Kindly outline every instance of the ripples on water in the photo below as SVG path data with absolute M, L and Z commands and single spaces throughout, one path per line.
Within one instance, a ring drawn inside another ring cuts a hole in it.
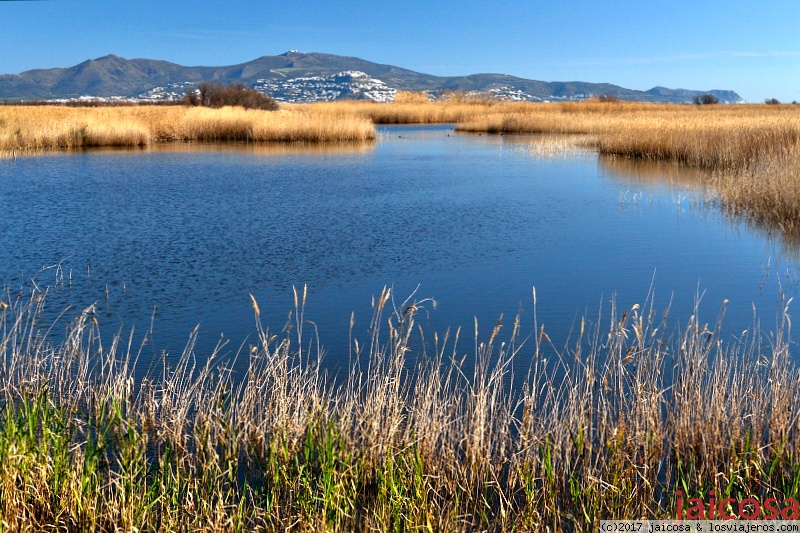
M 280 330 L 292 305 L 291 286 L 309 285 L 307 317 L 315 322 L 330 359 L 347 358 L 349 313 L 356 312 L 356 336 L 366 338 L 371 297 L 390 284 L 401 298 L 419 286 L 418 297 L 435 297 L 438 307 L 419 318 L 429 331 L 462 326 L 471 332 L 474 315 L 488 334 L 501 312 L 508 318 L 521 311 L 524 324 L 532 325 L 532 286 L 538 290 L 538 317 L 557 344 L 564 341 L 578 316 L 592 316 L 616 294 L 622 308 L 643 300 L 653 285 L 657 308 L 671 304 L 675 324 L 689 317 L 696 294 L 703 291 L 707 320 L 712 323 L 724 298 L 730 299 L 726 321 L 731 332 L 751 325 L 754 304 L 767 328 L 772 326 L 780 289 L 794 294 L 798 263 L 763 231 L 723 217 L 704 199 L 705 175 L 678 167 L 609 160 L 554 139 L 457 134 L 449 126 L 381 128 L 380 140 L 370 145 L 328 148 L 175 145 L 142 151 L 107 151 L 48 155 L 0 162 L 0 283 L 13 291 L 26 290 L 41 267 L 62 261 L 65 285 L 51 291 L 49 308 L 54 312 L 71 303 L 81 308 L 96 301 L 104 323 L 114 332 L 121 326 L 145 331 L 154 315 L 153 357 L 163 350 L 180 351 L 194 325 L 200 324 L 199 356 L 210 351 L 224 332 L 232 352 L 255 333 L 249 293 L 258 298 L 264 323 Z M 57 272 L 53 268 L 37 275 L 40 285 L 52 284 Z

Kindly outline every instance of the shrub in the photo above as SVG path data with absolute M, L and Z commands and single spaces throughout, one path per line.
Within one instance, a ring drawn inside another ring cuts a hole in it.
M 765 104 L 772 105 L 778 105 L 781 103 L 778 99 L 774 98 L 767 98 L 769 99 L 765 99 Z
M 200 83 L 199 90 L 191 90 L 184 95 L 183 103 L 192 106 L 201 106 L 215 108 L 220 108 L 226 106 L 238 106 L 247 109 L 278 110 L 278 104 L 272 97 L 239 83 L 227 85 L 208 83 Z
M 693 96 L 693 102 L 698 105 L 704 105 L 719 104 L 719 98 L 712 94 L 705 94 L 701 96 Z
M 600 102 L 609 103 L 616 103 L 620 102 L 620 98 L 610 93 L 606 93 L 599 96 L 598 99 Z
M 183 104 L 190 106 L 197 106 L 201 105 L 200 103 L 199 90 L 190 90 L 184 94 L 182 101 Z

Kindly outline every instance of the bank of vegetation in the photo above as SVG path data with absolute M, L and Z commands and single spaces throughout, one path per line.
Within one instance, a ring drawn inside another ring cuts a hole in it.
M 314 110 L 295 107 L 271 111 L 238 107 L 225 107 L 221 108 L 176 106 L 130 106 L 81 108 L 46 106 L 0 106 L 0 153 L 6 157 L 41 152 L 54 149 L 73 149 L 104 146 L 136 147 L 159 143 L 182 142 L 293 142 L 306 143 L 361 142 L 375 139 L 374 127 L 370 121 L 359 116 L 339 117 L 318 114 Z
M 502 110 L 520 110 L 528 106 L 505 102 L 500 102 L 490 97 L 478 95 L 471 95 L 455 92 L 444 95 L 440 100 L 431 101 L 426 94 L 400 91 L 392 103 L 382 103 L 362 100 L 342 101 L 306 104 L 319 112 L 336 116 L 359 116 L 367 118 L 375 124 L 423 124 L 460 123 Z
M 194 353 L 192 339 L 182 354 L 164 354 L 144 379 L 133 370 L 144 344 L 123 336 L 105 344 L 91 307 L 65 327 L 40 323 L 45 298 L 39 293 L 0 304 L 0 520 L 4 530 L 252 531 L 260 530 L 592 531 L 601 518 L 675 517 L 677 490 L 688 498 L 757 498 L 800 498 L 800 375 L 789 354 L 789 319 L 785 310 L 774 334 L 764 338 L 756 329 L 728 344 L 718 327 L 704 325 L 696 312 L 677 336 L 667 337 L 666 317 L 649 303 L 581 322 L 573 339 L 556 349 L 541 325 L 514 323 L 429 339 L 430 352 L 424 354 L 414 316 L 425 303 L 408 301 L 394 307 L 388 290 L 375 299 L 371 338 L 353 343 L 350 372 L 330 380 L 320 369 L 304 317 L 305 293 L 297 294 L 290 326 L 274 335 L 260 325 L 258 302 L 253 301 L 259 341 L 241 355 L 247 366 L 236 378 L 212 356 Z M 515 374 L 520 359 L 533 361 L 529 371 Z M 67 334 L 58 342 L 48 336 L 59 330 Z

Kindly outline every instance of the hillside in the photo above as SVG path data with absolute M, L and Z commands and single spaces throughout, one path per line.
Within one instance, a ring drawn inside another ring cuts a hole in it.
M 603 94 L 612 94 L 622 99 L 655 102 L 691 102 L 694 96 L 711 93 L 726 103 L 743 101 L 734 91 L 671 89 L 656 87 L 647 91 L 637 91 L 610 84 L 579 82 L 547 82 L 525 79 L 503 74 L 477 74 L 453 77 L 434 76 L 394 66 L 375 63 L 357 58 L 318 53 L 304 53 L 291 51 L 277 56 L 265 56 L 238 65 L 214 67 L 187 67 L 161 60 L 135 59 L 130 60 L 114 55 L 109 55 L 67 68 L 38 69 L 16 74 L 0 75 L 0 99 L 9 101 L 90 97 L 110 98 L 115 97 L 157 100 L 178 97 L 201 82 L 243 83 L 269 93 L 280 101 L 314 101 L 350 98 L 368 98 L 383 101 L 391 100 L 397 90 L 428 91 L 435 94 L 447 90 L 491 92 L 504 99 L 538 101 L 561 100 L 579 100 Z

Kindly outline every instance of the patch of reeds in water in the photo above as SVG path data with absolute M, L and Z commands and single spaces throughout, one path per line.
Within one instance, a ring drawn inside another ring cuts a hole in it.
M 726 206 L 734 212 L 742 214 L 754 221 L 774 228 L 790 236 L 800 237 L 800 142 L 777 144 L 764 156 L 755 158 L 753 162 L 735 171 L 717 173 L 714 182 Z
M 468 356 L 458 344 L 460 333 L 433 338 L 434 352 L 413 353 L 419 302 L 408 301 L 394 308 L 388 290 L 373 301 L 372 338 L 354 343 L 349 374 L 337 382 L 327 380 L 309 346 L 303 314 L 306 293 L 296 295 L 292 327 L 275 336 L 260 325 L 258 304 L 253 299 L 259 342 L 249 349 L 247 369 L 238 381 L 212 356 L 204 363 L 194 354 L 194 333 L 182 355 L 164 356 L 163 367 L 141 380 L 134 379 L 134 365 L 142 349 L 122 337 L 104 345 L 92 307 L 71 322 L 61 343 L 48 340 L 48 324 L 39 324 L 44 300 L 39 293 L 23 301 L 4 301 L 0 315 L 0 521 L 4 529 L 141 530 L 391 530 L 592 531 L 603 518 L 675 517 L 675 491 L 705 499 L 713 489 L 719 498 L 800 497 L 800 374 L 789 353 L 789 319 L 785 308 L 776 332 L 765 338 L 755 329 L 730 343 L 718 327 L 704 325 L 695 313 L 677 337 L 666 337 L 665 317 L 649 304 L 597 318 L 597 327 L 581 321 L 577 339 L 556 350 L 542 325 L 529 325 L 535 333 L 524 341 L 519 318 L 504 333 L 500 322 L 486 337 L 475 331 Z M 514 361 L 522 356 L 533 359 L 527 376 L 513 376 Z
M 0 106 L 0 156 L 10 156 L 52 149 L 68 149 L 103 146 L 137 147 L 160 142 L 217 141 L 308 143 L 362 142 L 374 139 L 375 133 L 373 124 L 362 117 L 321 115 L 310 109 L 295 108 L 276 111 L 247 110 L 240 108 L 213 109 L 176 106 L 149 106 L 86 108 L 76 108 L 45 106 Z

